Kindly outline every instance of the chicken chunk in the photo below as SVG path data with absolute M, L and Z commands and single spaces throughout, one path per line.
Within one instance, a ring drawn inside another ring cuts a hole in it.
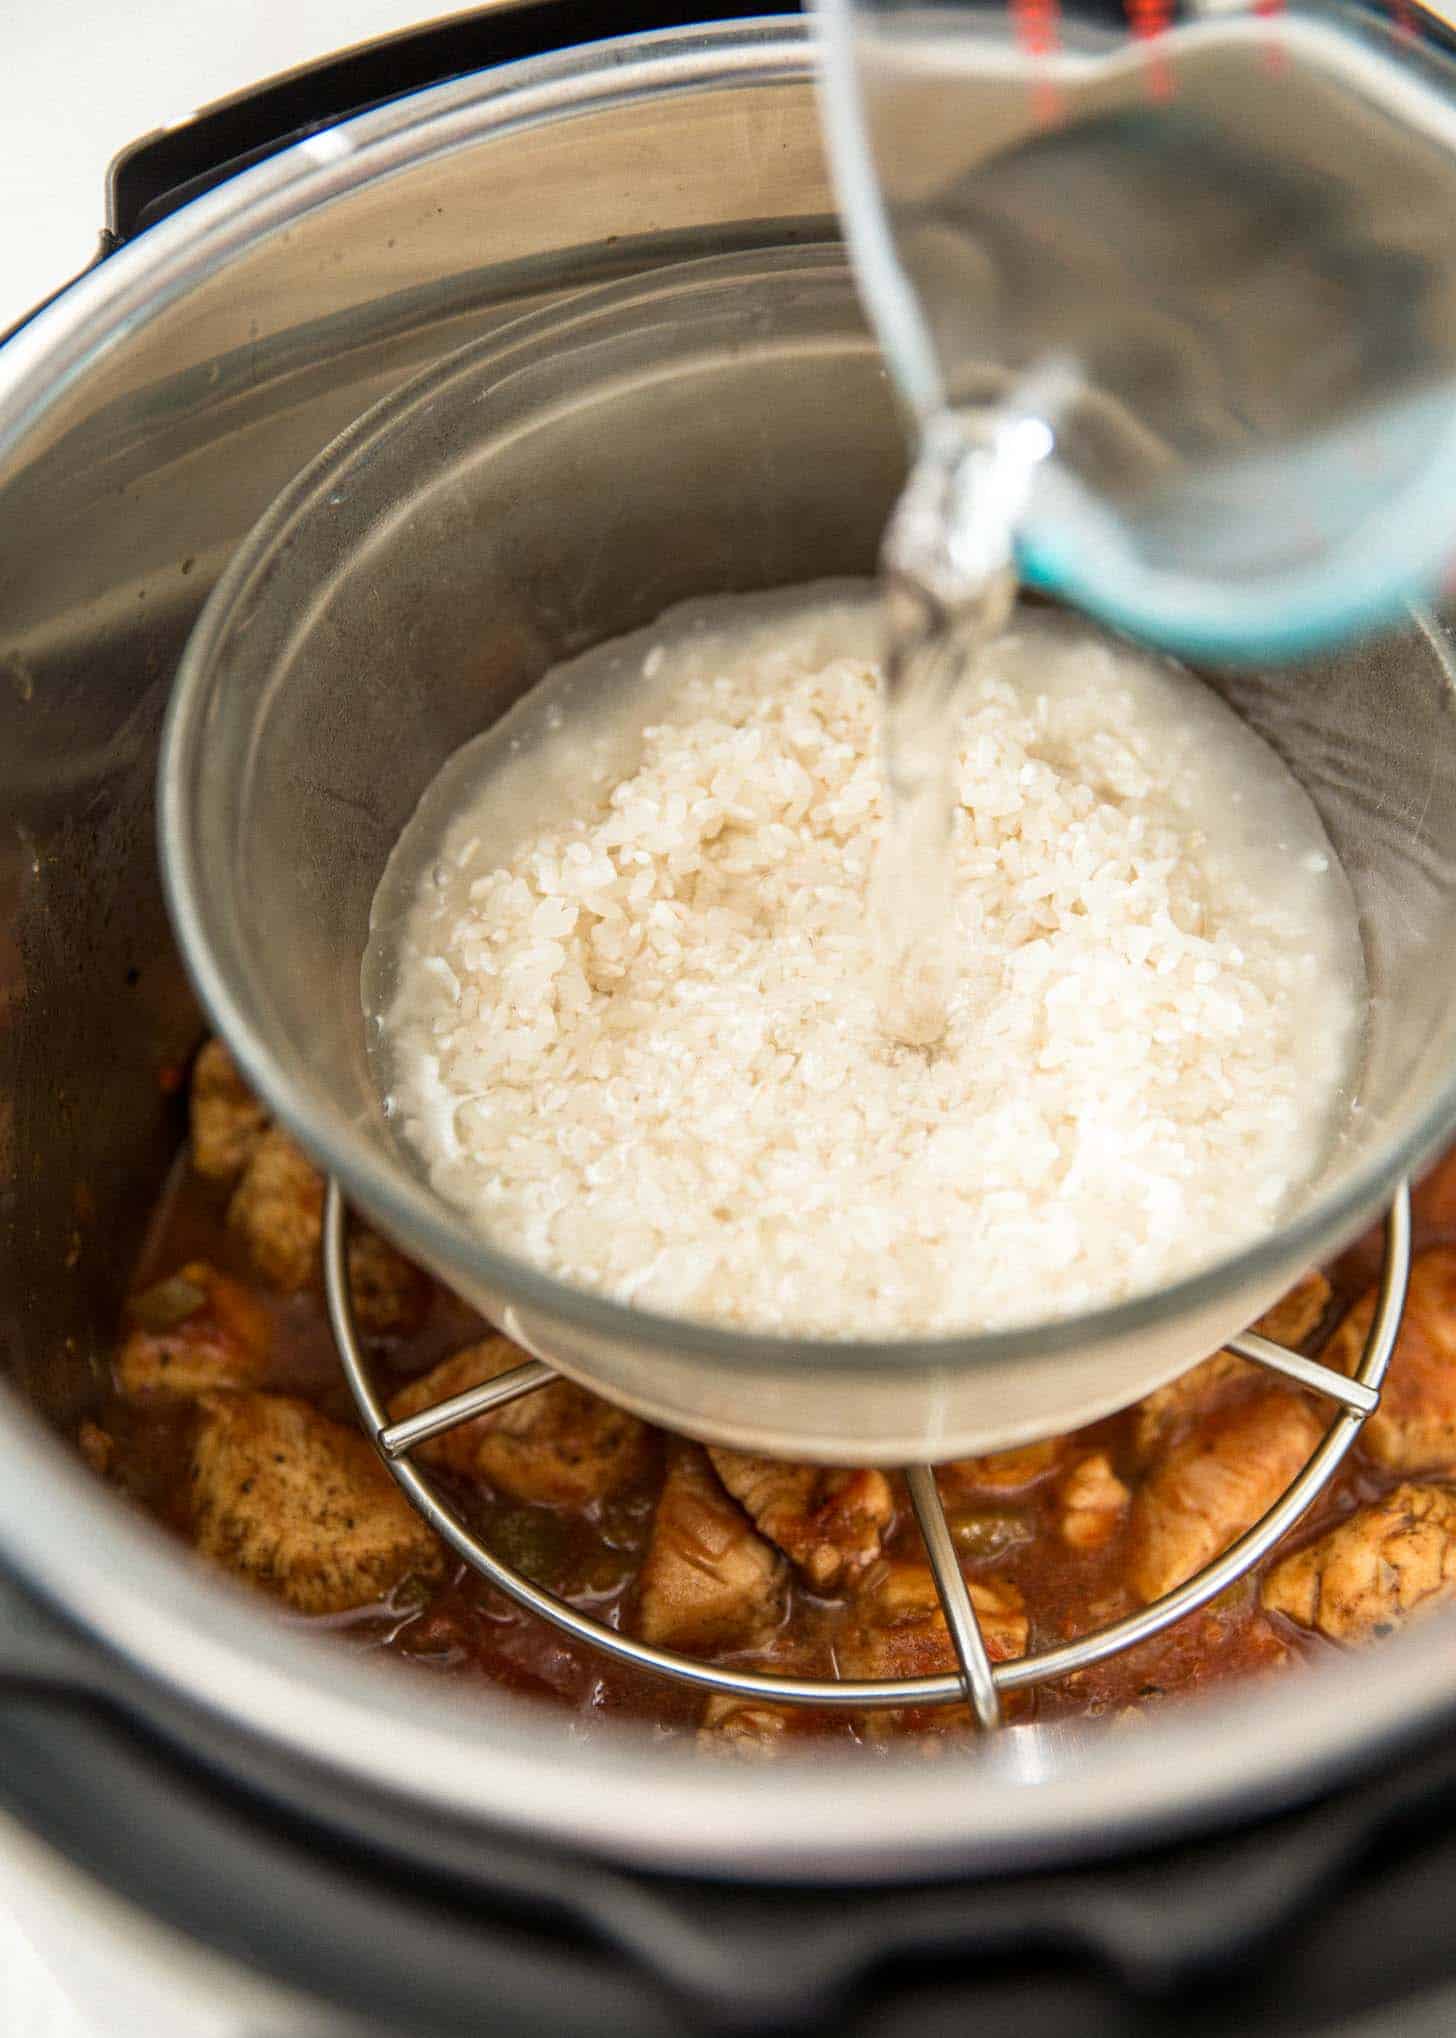
M 1302 1468 L 1323 1434 L 1321 1419 L 1305 1396 L 1287 1388 L 1270 1388 L 1220 1410 L 1174 1446 L 1154 1468 L 1135 1498 L 1131 1524 L 1132 1550 L 1130 1581 L 1143 1601 L 1152 1601 L 1185 1580 L 1227 1547 L 1266 1512 Z
M 78 1448 L 85 1463 L 98 1477 L 105 1478 L 110 1476 L 115 1460 L 117 1440 L 108 1432 L 89 1419 L 80 1424 L 77 1437 Z
M 939 1481 L 950 1493 L 965 1490 L 1000 1494 L 1018 1492 L 1038 1482 L 1060 1463 L 1065 1453 L 1066 1439 L 1054 1438 L 988 1455 L 949 1462 L 939 1468 Z
M 1456 1228 L 1456 1146 L 1446 1151 L 1426 1175 L 1416 1189 L 1413 1201 L 1414 1216 L 1419 1226 L 1447 1233 Z
M 1316 1269 L 1308 1272 L 1251 1327 L 1254 1331 L 1274 1342 L 1293 1348 L 1300 1346 L 1320 1324 L 1330 1304 L 1331 1285 L 1324 1273 Z
M 275 1125 L 258 1141 L 230 1202 L 227 1223 L 244 1238 L 253 1265 L 272 1286 L 288 1294 L 310 1286 L 317 1276 L 325 1189 L 323 1178 L 288 1134 Z
M 212 1180 L 227 1181 L 239 1175 L 250 1160 L 268 1127 L 269 1113 L 243 1081 L 222 1041 L 213 1038 L 203 1047 L 194 1064 L 190 1096 L 191 1156 L 196 1172 Z
M 1444 1247 L 1421 1252 L 1413 1261 L 1402 1322 L 1377 1409 L 1364 1424 L 1361 1441 L 1364 1454 L 1389 1470 L 1401 1472 L 1456 1470 L 1456 1248 Z M 1376 1305 L 1376 1290 L 1365 1295 L 1339 1326 L 1326 1352 L 1329 1365 L 1351 1373 L 1360 1358 Z
M 1134 1453 L 1140 1465 L 1150 1462 L 1165 1441 L 1183 1424 L 1212 1409 L 1229 1386 L 1258 1378 L 1261 1369 L 1228 1350 L 1220 1350 L 1181 1376 L 1149 1394 L 1138 1404 L 1134 1426 Z M 1305 1275 L 1250 1328 L 1273 1341 L 1292 1348 L 1300 1345 L 1316 1328 L 1327 1310 L 1332 1289 L 1324 1274 L 1315 1269 Z
M 708 1700 L 697 1736 L 698 1747 L 705 1752 L 722 1754 L 749 1761 L 763 1761 L 777 1756 L 792 1725 L 791 1709 L 768 1701 L 718 1694 Z
M 763 1644 L 783 1619 L 788 1576 L 783 1559 L 757 1532 L 719 1483 L 702 1448 L 680 1443 L 674 1450 L 656 1510 L 648 1550 L 639 1576 L 636 1624 L 639 1635 L 651 1644 L 687 1649 L 750 1648 Z
M 130 1327 L 115 1361 L 116 1382 L 122 1393 L 134 1399 L 162 1396 L 180 1399 L 215 1390 L 256 1388 L 268 1384 L 271 1369 L 270 1332 L 265 1310 L 247 1288 L 203 1262 L 190 1262 L 174 1275 L 135 1296 L 126 1308 Z
M 1172 1381 L 1146 1395 L 1136 1406 L 1133 1424 L 1133 1452 L 1139 1467 L 1148 1464 L 1172 1435 L 1186 1423 L 1215 1406 L 1225 1388 L 1238 1381 L 1252 1381 L 1259 1369 L 1230 1351 L 1223 1348 Z
M 193 1542 L 201 1555 L 278 1596 L 303 1614 L 333 1613 L 379 1600 L 408 1575 L 433 1579 L 444 1569 L 444 1547 L 401 1494 L 364 1435 L 325 1418 L 305 1402 L 278 1395 L 242 1393 L 205 1396 L 190 1463 Z
M 855 1679 L 929 1676 L 955 1669 L 956 1658 L 935 1581 L 928 1564 L 913 1559 L 884 1560 L 868 1574 L 855 1602 L 854 1618 L 839 1657 L 841 1673 Z M 988 1654 L 994 1662 L 1024 1655 L 1030 1627 L 1020 1592 L 1009 1582 L 979 1576 L 966 1581 Z
M 1456 1596 L 1456 1493 L 1439 1487 L 1406 1483 L 1378 1502 L 1363 1508 L 1307 1548 L 1279 1563 L 1264 1580 L 1262 1595 L 1265 1610 L 1282 1614 L 1338 1643 L 1360 1643 L 1389 1633 Z
M 1087 1550 L 1100 1549 L 1110 1540 L 1120 1524 L 1132 1498 L 1128 1488 L 1116 1474 L 1105 1452 L 1096 1452 L 1081 1459 L 1067 1472 L 1060 1489 L 1060 1532 L 1063 1541 L 1072 1548 Z
M 643 1422 L 571 1383 L 562 1380 L 461 1425 L 420 1446 L 415 1456 L 523 1500 L 579 1509 L 618 1490 L 644 1466 L 648 1435 Z M 527 1354 L 498 1334 L 455 1354 L 392 1397 L 390 1417 L 396 1422 L 525 1363 Z
M 779 1546 L 817 1590 L 832 1590 L 857 1576 L 880 1556 L 882 1538 L 894 1516 L 893 1494 L 883 1473 L 871 1470 L 832 1470 L 756 1457 L 717 1447 L 709 1447 L 709 1456 L 725 1488 L 742 1504 L 761 1533 Z
M 252 1262 L 264 1279 L 283 1293 L 296 1293 L 314 1284 L 319 1278 L 325 1184 L 323 1177 L 288 1134 L 275 1126 L 257 1144 L 228 1207 L 228 1224 L 244 1238 Z M 376 1231 L 357 1224 L 348 1239 L 348 1261 L 351 1295 L 361 1329 L 372 1334 L 403 1333 L 419 1326 L 430 1301 L 429 1279 Z
M 355 1224 L 348 1239 L 347 1258 L 351 1298 L 359 1325 L 370 1334 L 406 1336 L 421 1326 L 430 1306 L 432 1287 L 428 1276 L 379 1233 L 366 1225 Z

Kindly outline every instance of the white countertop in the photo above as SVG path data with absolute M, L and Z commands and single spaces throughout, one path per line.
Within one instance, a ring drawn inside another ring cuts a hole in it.
M 29 1848 L 23 1835 L 0 1828 L 0 2030 L 9 2038 L 95 2038 L 96 2025 L 83 2014 L 70 1995 L 61 1987 L 37 1946 L 21 1925 L 18 1906 L 25 1900 L 30 1879 Z

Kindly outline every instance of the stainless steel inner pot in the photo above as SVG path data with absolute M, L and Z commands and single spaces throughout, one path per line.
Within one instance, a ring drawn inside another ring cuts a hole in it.
M 0 843 L 0 1325 L 7 1385 L 0 1399 L 0 1558 L 83 1626 L 118 1672 L 105 1701 L 134 1708 L 167 1737 L 247 1751 L 257 1788 L 283 1797 L 301 1774 L 359 1791 L 384 1817 L 427 1816 L 442 1853 L 468 1854 L 504 1828 L 600 1855 L 727 1876 L 899 1877 L 1096 1855 L 1290 1800 L 1373 1763 L 1453 1710 L 1449 1621 L 1304 1678 L 1164 1714 L 1139 1734 L 1067 1738 L 1019 1728 L 954 1765 L 879 1760 L 727 1771 L 617 1733 L 567 1734 L 559 1717 L 480 1692 L 454 1699 L 427 1679 L 385 1674 L 298 1630 L 201 1568 L 82 1469 L 67 1441 L 93 1399 L 140 1228 L 181 1129 L 175 1073 L 204 1029 L 170 937 L 155 864 L 152 800 L 160 720 L 178 658 L 205 596 L 253 520 L 324 444 L 413 371 L 583 283 L 650 275 L 667 262 L 832 239 L 803 29 L 789 22 L 649 39 L 457 81 L 306 143 L 193 204 L 106 262 L 0 352 L 0 777 L 9 824 Z M 1437 809 L 1429 773 L 1401 794 L 1397 820 Z M 1433 950 L 1423 1012 L 1447 996 L 1442 953 Z M 1446 656 L 1446 633 L 1434 623 L 1419 656 Z M 1409 909 L 1399 889 L 1379 909 L 1393 921 Z

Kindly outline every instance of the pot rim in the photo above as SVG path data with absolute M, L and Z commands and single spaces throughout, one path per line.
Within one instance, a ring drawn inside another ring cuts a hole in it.
M 741 1770 L 650 1747 L 626 1729 L 580 1745 L 568 1721 L 533 1719 L 524 1705 L 474 1692 L 466 1700 L 354 1660 L 334 1644 L 293 1631 L 241 1588 L 216 1576 L 104 1490 L 8 1385 L 0 1393 L 7 1476 L 0 1484 L 0 1545 L 24 1577 L 110 1651 L 183 1702 L 308 1765 L 476 1833 L 493 1828 L 654 1869 L 796 1881 L 898 1879 L 1095 1857 L 1310 1795 L 1456 1711 L 1451 1622 L 1387 1643 L 1375 1678 L 1367 1661 L 1319 1670 L 1289 1686 L 1196 1704 L 1134 1736 L 1102 1736 L 1059 1760 L 1057 1740 L 1012 1735 L 962 1772 L 911 1757 L 855 1764 L 853 1789 L 839 1759 L 775 1765 L 770 1789 L 755 1792 Z M 110 340 L 275 229 L 370 177 L 462 146 L 486 132 L 579 107 L 746 78 L 804 83 L 810 75 L 808 30 L 799 22 L 770 21 L 641 37 L 540 59 L 428 90 L 298 145 L 156 226 L 65 293 L 0 352 L 0 455 L 20 441 L 48 404 Z

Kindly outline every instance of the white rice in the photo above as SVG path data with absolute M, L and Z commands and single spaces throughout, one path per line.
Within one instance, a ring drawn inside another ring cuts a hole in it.
M 866 885 L 884 816 L 875 758 L 878 626 L 866 600 L 809 590 L 788 604 L 719 603 L 674 616 L 615 655 L 645 677 L 594 712 L 581 705 L 603 663 L 547 681 L 512 723 L 457 760 L 406 836 L 393 877 L 429 866 L 398 919 L 379 906 L 375 962 L 391 985 L 378 1040 L 396 1124 L 439 1190 L 496 1243 L 576 1283 L 643 1306 L 744 1327 L 850 1337 L 985 1328 L 1073 1313 L 1162 1285 L 1265 1231 L 1320 1167 L 1348 1102 L 1365 1002 L 1353 900 L 1312 807 L 1276 758 L 1192 677 L 1060 619 L 1022 610 L 968 689 L 960 738 L 957 975 L 948 1033 L 933 1055 L 889 1043 L 877 1028 Z

